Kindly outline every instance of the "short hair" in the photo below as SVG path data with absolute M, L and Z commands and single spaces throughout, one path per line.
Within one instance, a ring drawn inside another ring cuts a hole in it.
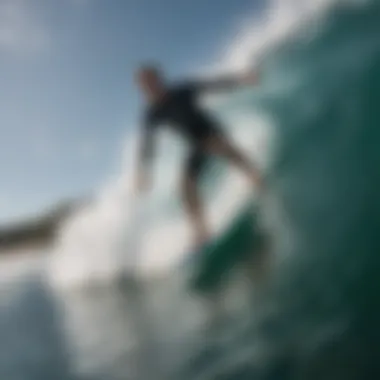
M 163 75 L 162 74 L 161 70 L 159 65 L 153 62 L 144 62 L 139 65 L 137 71 L 138 73 L 147 72 L 151 72 L 159 76 Z

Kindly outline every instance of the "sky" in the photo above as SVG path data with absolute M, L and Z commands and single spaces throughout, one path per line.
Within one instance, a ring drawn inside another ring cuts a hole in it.
M 227 43 L 235 37 L 241 23 L 247 15 L 259 14 L 264 5 L 264 0 L 221 0 L 217 2 L 165 0 L 0 0 L 0 216 L 0 222 L 15 220 L 35 213 L 59 200 L 92 193 L 118 165 L 126 138 L 138 125 L 142 101 L 133 81 L 133 71 L 140 61 L 153 60 L 159 62 L 173 80 L 218 62 Z

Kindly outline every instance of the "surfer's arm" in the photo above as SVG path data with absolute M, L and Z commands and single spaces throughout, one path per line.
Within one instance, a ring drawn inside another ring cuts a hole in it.
M 139 148 L 137 160 L 137 185 L 138 191 L 143 191 L 147 189 L 150 185 L 151 179 L 152 173 L 151 175 L 152 162 L 154 157 L 155 139 L 155 131 L 152 123 L 148 121 L 143 126 L 141 135 Z
M 249 86 L 258 84 L 258 74 L 255 72 L 249 72 L 243 75 L 235 75 L 219 77 L 214 79 L 197 81 L 193 82 L 194 89 L 200 92 L 211 92 L 228 91 L 233 90 L 242 86 Z

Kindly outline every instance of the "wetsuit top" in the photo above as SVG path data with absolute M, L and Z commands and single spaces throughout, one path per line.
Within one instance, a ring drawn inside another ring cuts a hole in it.
M 209 83 L 189 82 L 171 87 L 167 92 L 164 99 L 158 104 L 151 105 L 145 110 L 143 128 L 143 136 L 141 157 L 144 161 L 152 155 L 153 147 L 153 139 L 158 126 L 166 125 L 183 137 L 190 143 L 192 147 L 197 146 L 205 138 L 219 131 L 218 125 L 198 104 L 199 95 L 204 91 L 209 90 L 215 90 L 229 88 L 236 85 L 236 79 L 227 78 L 219 81 Z

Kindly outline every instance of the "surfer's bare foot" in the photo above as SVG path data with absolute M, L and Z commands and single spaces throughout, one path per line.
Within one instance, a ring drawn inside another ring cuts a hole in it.
M 198 233 L 195 239 L 195 245 L 196 249 L 199 249 L 203 247 L 207 242 L 210 238 L 210 234 L 209 234 L 205 232 L 200 232 L 202 233 Z
M 259 174 L 254 171 L 255 172 L 251 173 L 251 177 L 252 185 L 257 188 L 260 193 L 262 193 L 264 189 L 264 185 L 263 180 Z

